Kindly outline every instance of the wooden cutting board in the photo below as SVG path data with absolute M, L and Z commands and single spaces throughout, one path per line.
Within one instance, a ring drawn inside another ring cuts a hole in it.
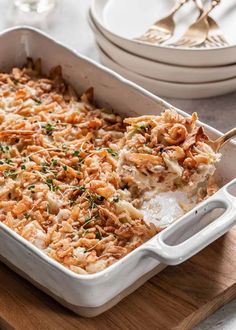
M 236 297 L 236 226 L 230 232 L 184 264 L 173 267 L 169 267 L 154 277 L 136 291 L 110 310 L 96 318 L 90 319 L 79 317 L 61 306 L 51 298 L 37 289 L 5 266 L 0 263 L 0 329 L 16 329 L 57 330 L 62 329 L 69 330 L 74 329 L 85 330 L 100 329 L 104 330 L 109 329 L 153 329 L 162 330 L 177 329 L 181 330 L 190 329 L 199 322 L 207 317 L 224 304 Z

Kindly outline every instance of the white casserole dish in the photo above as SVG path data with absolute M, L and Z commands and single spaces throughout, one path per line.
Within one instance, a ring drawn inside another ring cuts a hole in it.
M 110 267 L 98 273 L 90 275 L 77 275 L 47 256 L 42 252 L 3 224 L 0 222 L 0 253 L 1 259 L 22 275 L 63 304 L 78 313 L 85 316 L 95 316 L 111 307 L 167 265 L 180 263 L 192 256 L 230 229 L 236 222 L 236 180 L 233 180 L 208 200 L 198 205 L 195 209 L 153 238 Z M 1 70 L 9 70 L 14 66 L 20 66 L 24 64 L 26 57 L 43 58 L 43 68 L 45 72 L 53 66 L 60 64 L 63 70 L 65 79 L 74 86 L 79 93 L 94 85 L 96 99 L 101 105 L 114 108 L 117 112 L 129 115 L 140 115 L 146 113 L 159 114 L 164 108 L 172 108 L 169 104 L 164 101 L 102 66 L 70 50 L 34 29 L 25 27 L 20 27 L 3 32 L 0 36 L 0 66 Z M 236 143 L 232 142 L 223 149 L 223 160 L 219 165 L 217 171 L 224 179 L 225 184 L 236 177 Z M 220 216 L 208 217 L 203 215 L 215 208 L 224 208 L 225 212 Z M 209 135 L 216 138 L 220 133 L 204 124 Z

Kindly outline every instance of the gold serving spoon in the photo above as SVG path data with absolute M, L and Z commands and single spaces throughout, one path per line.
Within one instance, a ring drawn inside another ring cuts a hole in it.
M 235 127 L 214 141 L 211 141 L 211 140 L 207 142 L 211 147 L 213 150 L 217 152 L 218 151 L 223 147 L 225 143 L 232 139 L 232 138 L 236 136 L 236 127 Z

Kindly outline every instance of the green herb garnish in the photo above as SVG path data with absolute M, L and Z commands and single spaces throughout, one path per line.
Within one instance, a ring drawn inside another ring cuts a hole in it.
M 102 201 L 106 198 L 105 197 L 100 195 L 96 195 L 96 199 L 100 201 Z
M 102 239 L 102 236 L 100 232 L 96 232 L 96 238 L 100 240 Z
M 35 185 L 30 185 L 29 187 L 28 185 L 28 190 L 33 190 L 35 187 Z
M 5 146 L 1 144 L 0 145 L 0 151 L 4 153 L 7 153 L 5 152 L 9 151 L 9 146 Z
M 71 206 L 75 205 L 75 199 L 71 199 L 73 198 L 69 199 L 69 205 Z
M 52 159 L 52 166 L 56 166 L 58 164 L 58 160 L 56 159 Z
M 50 191 L 54 192 L 60 188 L 54 184 L 53 179 L 49 178 L 44 182 L 48 185 L 48 186 L 50 190 Z
M 117 157 L 118 155 L 118 153 L 113 150 L 114 149 L 108 148 L 107 150 L 109 154 L 110 154 L 114 157 Z
M 10 177 L 15 178 L 19 173 L 19 171 L 9 170 L 5 170 L 3 173 L 4 177 Z
M 41 105 L 42 103 L 43 102 L 39 99 L 34 99 L 34 100 L 37 105 Z
M 91 195 L 89 195 L 88 198 L 89 204 L 89 208 L 92 209 L 97 208 L 97 203 L 96 205 L 95 200 L 93 196 Z
M 119 196 L 114 196 L 112 200 L 112 201 L 116 203 L 119 202 Z
M 85 219 L 85 224 L 82 226 L 84 227 L 88 225 L 90 223 L 95 220 L 94 216 L 87 216 Z
M 17 85 L 18 84 L 18 80 L 16 80 L 16 79 L 12 77 L 11 79 L 14 84 Z
M 86 190 L 85 186 L 79 186 L 78 189 L 82 192 L 84 192 Z
M 48 123 L 45 127 L 47 136 L 48 135 L 52 135 L 52 134 L 55 129 L 55 127 L 50 123 Z
M 90 219 L 91 221 L 93 217 L 91 216 L 87 216 L 85 219 L 85 221 L 86 223 L 90 221 Z
M 74 151 L 72 155 L 75 157 L 78 157 L 80 153 L 80 150 L 75 150 L 77 151 Z
M 8 158 L 7 158 L 3 161 L 7 164 L 13 164 L 12 160 Z

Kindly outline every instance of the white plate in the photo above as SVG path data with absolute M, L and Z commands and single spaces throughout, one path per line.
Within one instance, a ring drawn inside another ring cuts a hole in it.
M 98 45 L 98 49 L 101 61 L 106 66 L 122 75 L 126 78 L 140 85 L 155 94 L 170 98 L 196 99 L 201 98 L 205 98 L 217 96 L 226 94 L 232 92 L 236 90 L 236 78 L 229 79 L 222 81 L 210 83 L 195 84 L 179 83 L 174 83 L 150 78 L 140 75 L 125 68 L 121 66 L 108 56 Z
M 230 46 L 210 49 L 198 48 L 186 49 L 188 48 L 174 48 L 167 45 L 149 45 L 132 40 L 132 38 L 139 36 L 158 19 L 166 15 L 175 2 L 174 0 L 113 0 L 92 0 L 91 9 L 92 16 L 99 28 L 107 38 L 122 48 L 127 50 L 134 54 L 158 61 L 177 65 L 190 66 L 215 66 L 235 63 L 236 55 L 236 42 L 235 25 L 236 3 L 232 1 L 222 1 L 220 5 L 215 9 L 212 15 L 220 25 L 226 37 L 230 43 Z M 177 39 L 195 19 L 198 13 L 194 8 L 194 4 L 190 1 L 176 15 L 176 20 L 177 26 L 175 38 Z
M 107 39 L 98 28 L 90 15 L 89 14 L 88 19 L 90 26 L 94 33 L 96 40 L 102 48 L 114 61 L 128 69 L 141 75 L 160 80 L 163 80 L 171 82 L 186 83 L 200 83 L 218 81 L 236 77 L 236 65 L 231 65 L 215 67 L 190 67 L 170 65 L 140 57 L 128 52 L 117 46 Z

